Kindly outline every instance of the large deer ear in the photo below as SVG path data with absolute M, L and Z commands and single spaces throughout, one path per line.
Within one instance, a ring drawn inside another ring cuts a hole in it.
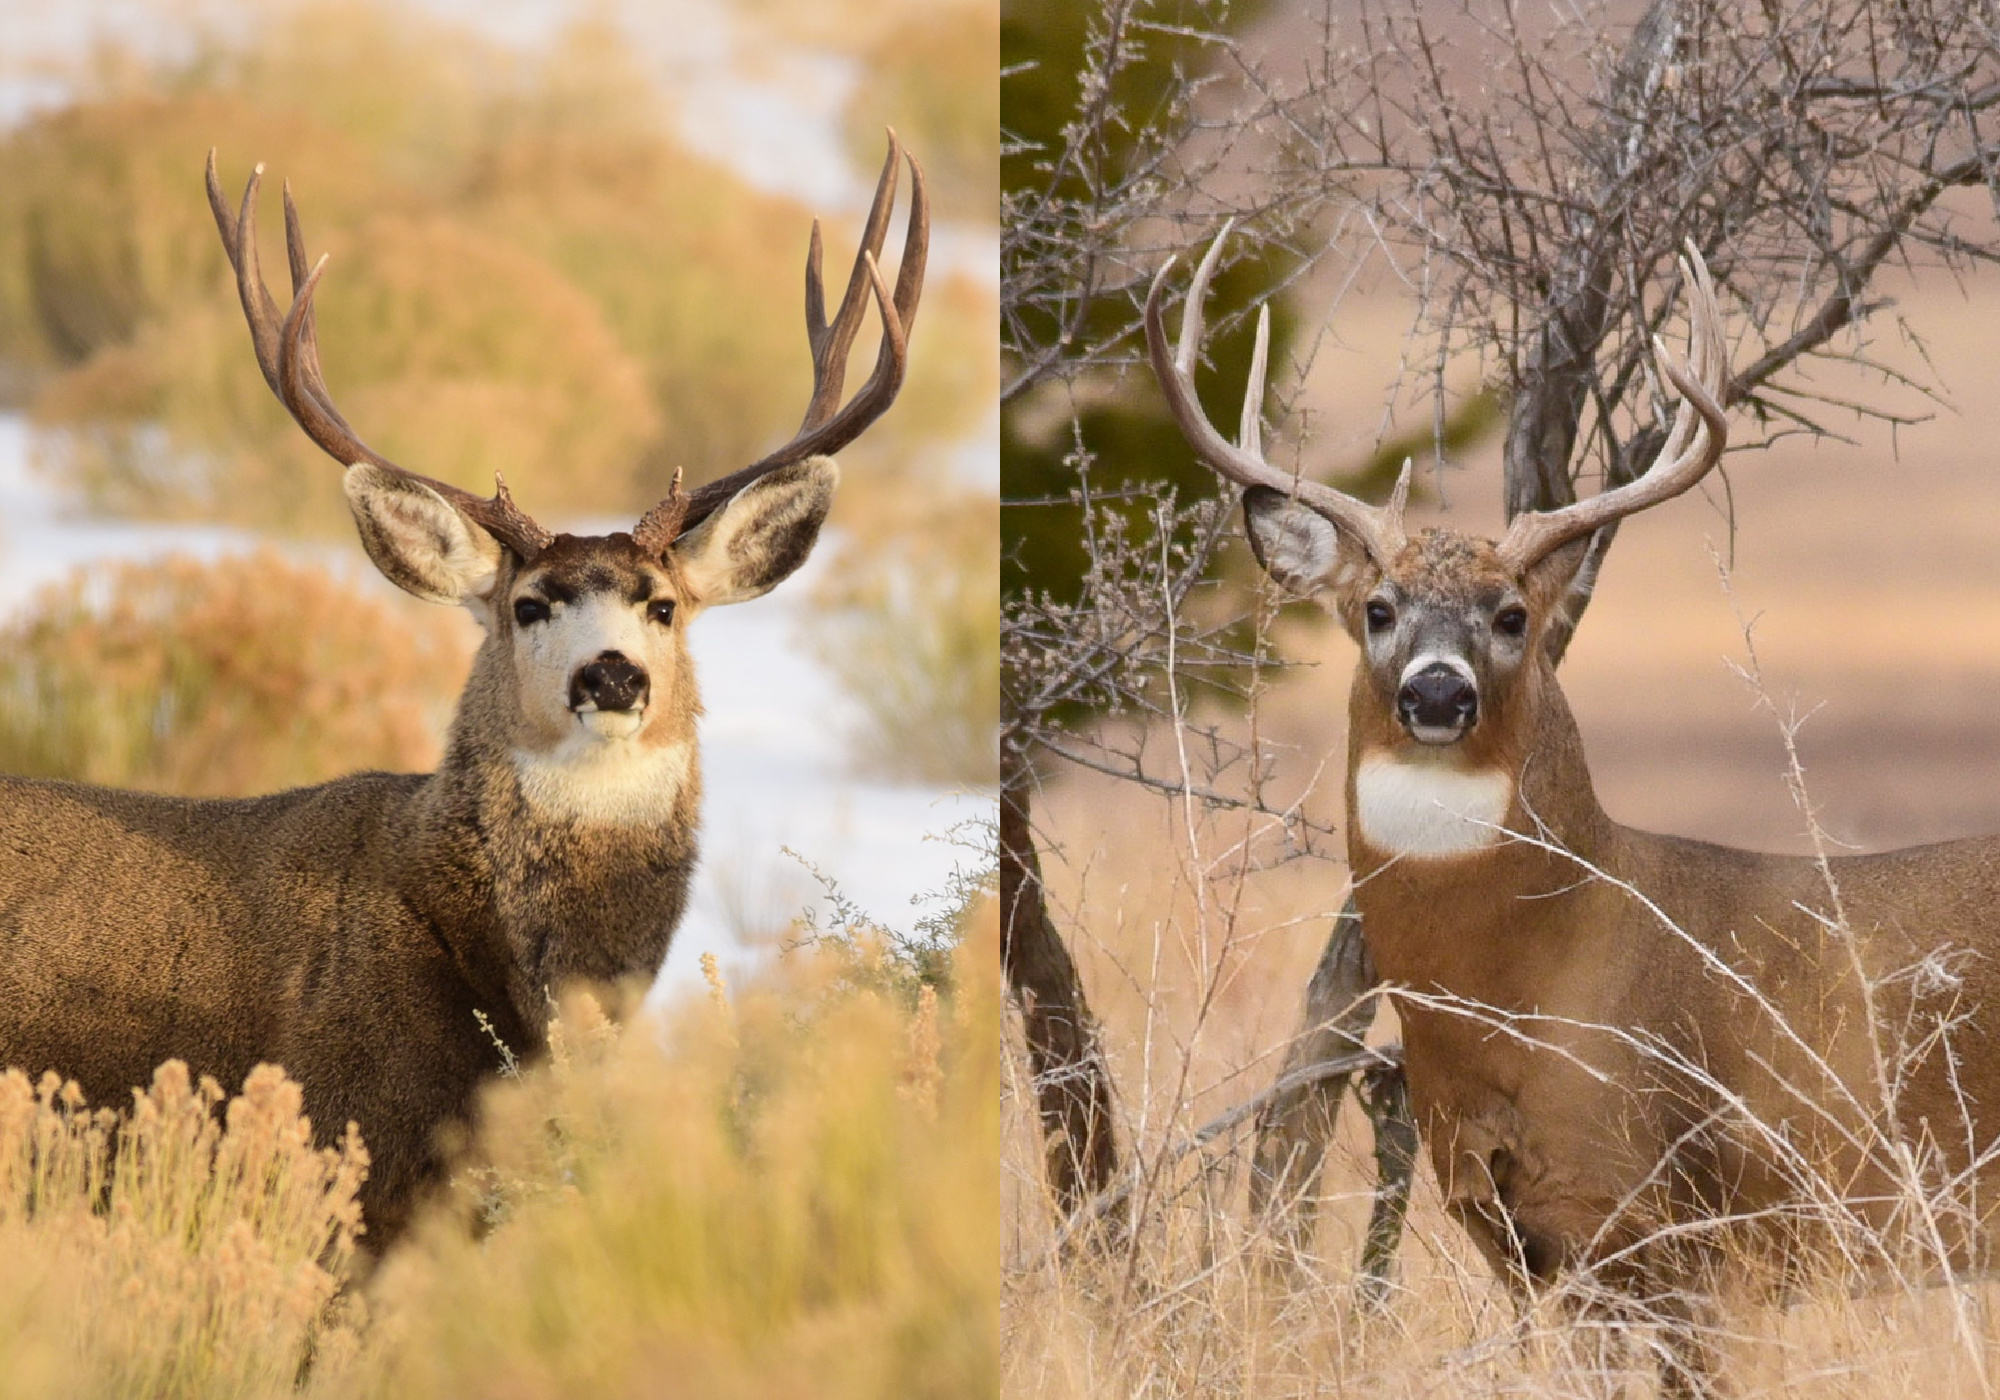
M 674 555 L 698 605 L 713 606 L 742 602 L 766 593 L 802 565 L 813 546 L 832 503 L 839 473 L 832 458 L 813 457 L 778 469 L 750 483 L 672 547 Z
M 384 577 L 415 596 L 439 604 L 476 604 L 491 594 L 498 577 L 503 547 L 487 530 L 467 518 L 433 489 L 404 475 L 359 462 L 347 469 L 343 484 L 366 551 Z
M 1243 498 L 1248 535 L 1254 555 L 1267 573 L 1282 586 L 1299 597 L 1316 597 L 1331 590 L 1336 607 L 1356 588 L 1372 585 L 1374 568 L 1366 549 L 1322 515 L 1288 495 L 1268 486 L 1254 485 L 1246 489 Z

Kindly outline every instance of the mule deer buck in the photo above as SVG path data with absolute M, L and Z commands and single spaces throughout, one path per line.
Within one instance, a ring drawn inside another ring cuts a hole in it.
M 1575 614 L 1565 606 L 1594 532 L 1694 487 L 1724 453 L 1727 357 L 1708 273 L 1697 253 L 1681 265 L 1693 336 L 1686 365 L 1655 344 L 1659 369 L 1683 399 L 1663 449 L 1643 476 L 1562 509 L 1519 516 L 1498 542 L 1450 529 L 1405 530 L 1408 469 L 1384 508 L 1273 467 L 1258 445 L 1267 338 L 1261 323 L 1236 443 L 1206 418 L 1191 381 L 1220 237 L 1191 281 L 1177 348 L 1163 327 L 1164 268 L 1144 308 L 1150 358 L 1181 431 L 1201 460 L 1243 490 L 1249 540 L 1262 567 L 1283 589 L 1322 601 L 1362 650 L 1348 704 L 1347 847 L 1366 944 L 1399 1012 L 1413 1107 L 1447 1206 L 1491 1265 L 1524 1293 L 1572 1274 L 1617 1310 L 1667 1323 L 1666 1377 L 1676 1389 L 1704 1391 L 1717 1379 L 1702 1320 L 1733 1261 L 1766 1260 L 1779 1280 L 1830 1244 L 1904 1278 L 1914 1258 L 1934 1273 L 1988 1262 L 2000 1103 L 2000 1057 L 1979 1051 L 2000 1031 L 2000 837 L 1822 860 L 1740 851 L 1621 826 L 1597 802 L 1577 725 L 1553 670 Z
M 477 1084 L 500 1065 L 480 1013 L 509 1048 L 530 1053 L 543 1046 L 552 989 L 574 979 L 609 982 L 654 975 L 682 915 L 697 854 L 699 699 L 685 637 L 700 612 L 765 594 L 804 562 L 831 504 L 838 471 L 828 455 L 859 437 L 896 399 L 924 278 L 929 214 L 920 165 L 907 159 L 913 194 L 893 292 L 877 267 L 904 158 L 893 134 L 842 303 L 827 321 L 816 224 L 807 260 L 805 301 L 814 386 L 797 436 L 760 461 L 687 493 L 678 484 L 628 532 L 588 538 L 547 532 L 500 488 L 490 500 L 400 468 L 363 444 L 334 405 L 321 372 L 312 307 L 326 259 L 310 266 L 289 188 L 284 201 L 293 301 L 282 314 L 260 275 L 255 222 L 261 165 L 233 213 L 209 154 L 207 190 L 265 379 L 311 440 L 345 466 L 345 491 L 367 553 L 385 577 L 420 599 L 468 607 L 485 631 L 435 774 L 360 773 L 318 787 L 247 800 L 194 801 L 51 782 L 0 779 L 0 1065 L 71 1075 L 96 1102 L 115 1102 L 170 1057 L 233 1085 L 259 1062 L 278 1062 L 298 1080 L 322 1137 L 357 1122 L 373 1158 L 363 1204 L 376 1247 L 395 1235 L 443 1166 L 440 1130 L 469 1116 Z M 846 359 L 872 300 L 882 321 L 881 348 L 867 383 L 842 405 Z

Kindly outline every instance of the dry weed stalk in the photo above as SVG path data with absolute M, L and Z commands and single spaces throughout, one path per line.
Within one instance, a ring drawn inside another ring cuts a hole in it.
M 352 1127 L 338 1148 L 315 1149 L 299 1088 L 274 1066 L 259 1066 L 217 1120 L 224 1096 L 212 1079 L 192 1083 L 184 1064 L 167 1062 L 126 1113 L 87 1108 L 76 1088 L 51 1073 L 34 1085 L 19 1070 L 0 1074 L 0 1247 L 15 1274 L 40 1286 L 8 1291 L 0 1307 L 33 1343 L 9 1350 L 9 1365 L 66 1375 L 70 1394 L 251 1395 L 287 1389 L 314 1355 L 335 1366 L 358 1345 L 356 1305 L 337 1303 L 362 1226 L 357 1197 L 368 1156 Z
M 1390 988 L 1389 999 L 1465 1018 L 1498 1035 L 1534 1044 L 1594 1074 L 1572 1046 L 1593 1035 L 1633 1049 L 1663 1081 L 1680 1081 L 1724 1106 L 1690 1131 L 1728 1133 L 1782 1166 L 1797 1201 L 1784 1209 L 1663 1224 L 1647 1219 L 1636 1189 L 1602 1226 L 1599 1243 L 1635 1232 L 1600 1261 L 1606 1273 L 1637 1254 L 1675 1248 L 1697 1263 L 1689 1275 L 1722 1287 L 1723 1309 L 1673 1291 L 1637 1298 L 1597 1272 L 1574 1273 L 1525 1301 L 1510 1299 L 1440 1211 L 1433 1182 L 1423 1182 L 1392 1310 L 1379 1319 L 1329 1306 L 1326 1286 L 1361 1281 L 1300 1258 L 1304 1288 L 1276 1297 L 1260 1289 L 1258 1221 L 1208 1183 L 1237 1171 L 1235 1129 L 1289 1085 L 1283 1082 L 1202 1124 L 1187 1085 L 1215 1074 L 1195 1069 L 1202 1018 L 1167 1031 L 1166 1072 L 1121 1074 L 1149 1088 L 1155 1111 L 1128 1123 L 1136 1161 L 1118 1188 L 1134 1207 L 1114 1261 L 1043 1247 L 1010 1263 L 1011 1383 L 1053 1396 L 1223 1388 L 1254 1397 L 1309 1394 L 1328 1374 L 1367 1394 L 1616 1395 L 1650 1384 L 1654 1366 L 1693 1336 L 1752 1389 L 1769 1384 L 1792 1394 L 1990 1393 L 1995 1293 L 1968 1264 L 1968 1250 L 1987 1214 L 1975 1177 L 2000 1147 L 1971 1152 L 1969 1165 L 1947 1167 L 1942 1137 L 1972 1132 L 1974 1106 L 1961 1098 L 1958 1123 L 1905 1124 L 1896 1110 L 1900 1091 L 1918 1061 L 1983 1052 L 1959 1040 L 1962 1010 L 1947 1000 L 1916 1017 L 1901 1012 L 1911 982 L 1950 989 L 1951 965 L 1868 970 L 1859 960 L 1856 933 L 1837 912 L 1823 919 L 1827 947 L 1871 980 L 1868 1004 L 1871 1071 L 1862 1083 L 1844 1082 L 1808 1031 L 1789 1024 L 1773 997 L 1671 920 L 1642 890 L 1556 845 L 1545 829 L 1505 833 L 1576 863 L 1579 879 L 1608 882 L 1655 915 L 1662 933 L 1696 950 L 1711 976 L 1730 981 L 1793 1054 L 1792 1067 L 1767 1065 L 1787 1096 L 1779 1112 L 1757 1111 L 1684 1050 L 1633 1031 Z M 1759 706 L 1773 714 L 1785 747 L 1785 780 L 1822 858 L 1834 848 L 1808 792 L 1797 717 L 1772 694 L 1747 621 L 1738 672 Z M 1361 1195 L 1364 1178 L 1351 1138 L 1330 1166 L 1332 1201 Z M 1186 863 L 1211 870 L 1237 848 L 1233 833 L 1204 831 Z M 1882 1167 L 1894 1190 L 1859 1200 L 1847 1186 L 1854 1159 Z M 1843 909 L 1834 866 L 1821 862 L 1829 909 Z M 1103 911 L 1076 909 L 1079 927 L 1099 922 Z

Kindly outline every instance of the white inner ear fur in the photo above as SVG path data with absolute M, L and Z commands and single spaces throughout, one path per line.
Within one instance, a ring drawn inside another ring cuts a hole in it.
M 1514 793 L 1512 775 L 1497 771 L 1465 771 L 1423 756 L 1405 759 L 1375 752 L 1360 759 L 1355 775 L 1355 821 L 1359 834 L 1371 845 L 1390 855 L 1429 858 L 1465 855 L 1490 847 L 1503 839 Z
M 415 596 L 442 604 L 469 604 L 479 613 L 497 582 L 503 547 L 483 528 L 468 519 L 429 487 L 361 462 L 348 467 L 343 484 L 366 550 L 384 576 Z
M 1365 552 L 1341 535 L 1331 522 L 1304 504 L 1262 487 L 1245 494 L 1246 521 L 1254 552 L 1268 574 L 1291 593 L 1308 598 L 1329 589 L 1341 594 L 1355 585 L 1367 558 Z
M 1293 593 L 1309 595 L 1332 583 L 1339 564 L 1340 544 L 1337 529 L 1325 518 L 1296 501 L 1261 492 L 1246 499 L 1246 523 L 1259 561 L 1270 576 Z
M 803 563 L 818 528 L 830 508 L 839 470 L 831 458 L 819 457 L 788 466 L 750 484 L 674 546 L 674 558 L 697 606 L 710 607 L 747 601 L 769 591 Z

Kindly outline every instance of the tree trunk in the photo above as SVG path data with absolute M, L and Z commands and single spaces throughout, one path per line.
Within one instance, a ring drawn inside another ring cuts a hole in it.
M 1270 1229 L 1274 1256 L 1280 1262 L 1297 1264 L 1308 1251 L 1315 1217 L 1309 1207 L 1318 1185 L 1347 1081 L 1335 1079 L 1300 1083 L 1300 1087 L 1272 1099 L 1257 1119 L 1249 1187 L 1250 1211 Z M 1304 1012 L 1277 1076 L 1282 1080 L 1314 1065 L 1358 1052 L 1376 1011 L 1375 974 L 1362 938 L 1359 918 L 1351 898 L 1338 917 L 1307 989 Z
M 1279 1073 L 1279 1080 L 1299 1076 L 1299 1087 L 1273 1098 L 1258 1116 L 1249 1185 L 1250 1211 L 1269 1231 L 1268 1261 L 1282 1274 L 1297 1282 L 1311 1253 L 1317 1190 L 1350 1077 L 1312 1079 L 1299 1072 L 1359 1052 L 1375 1014 L 1377 979 L 1362 936 L 1361 921 L 1351 897 L 1338 917 L 1308 987 L 1304 1011 Z M 1364 1304 L 1379 1307 L 1385 1298 L 1415 1166 L 1416 1138 L 1400 1064 L 1378 1066 L 1360 1075 L 1356 1094 L 1373 1127 L 1378 1178 L 1358 1284 Z
M 1010 990 L 1021 1012 L 1044 1140 L 1047 1184 L 1063 1216 L 1072 1216 L 1112 1185 L 1118 1169 L 1111 1077 L 1073 961 L 1049 917 L 1030 817 L 1034 777 L 1031 764 L 1011 734 L 1003 745 L 1000 820 L 999 884 L 1003 966 Z

